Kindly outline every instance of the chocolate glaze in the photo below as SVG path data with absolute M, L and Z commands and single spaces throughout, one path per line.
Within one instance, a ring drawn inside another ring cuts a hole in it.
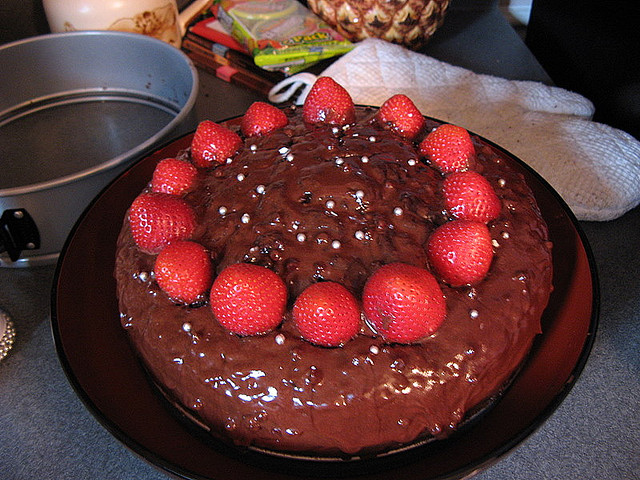
M 199 306 L 175 305 L 158 287 L 151 274 L 154 258 L 135 247 L 126 220 L 117 245 L 116 273 L 122 324 L 148 370 L 171 396 L 207 424 L 214 435 L 237 443 L 279 451 L 350 455 L 366 452 L 379 452 L 429 437 L 447 437 L 473 408 L 497 393 L 525 358 L 540 327 L 539 321 L 551 290 L 551 247 L 534 199 L 521 176 L 508 166 L 511 160 L 474 137 L 478 157 L 476 167 L 493 186 L 503 205 L 499 218 L 489 224 L 495 254 L 489 275 L 479 285 L 454 289 L 442 284 L 449 312 L 438 332 L 414 345 L 388 345 L 363 323 L 360 335 L 340 348 L 320 348 L 300 339 L 288 313 L 279 329 L 260 337 L 238 337 L 219 326 L 205 301 Z M 200 174 L 198 187 L 185 198 L 196 207 L 200 225 L 192 238 L 209 248 L 218 271 L 235 262 L 253 262 L 269 267 L 281 275 L 288 287 L 290 304 L 309 283 L 326 279 L 342 283 L 359 298 L 366 279 L 379 266 L 396 260 L 428 268 L 424 246 L 433 228 L 447 220 L 439 193 L 441 175 L 421 160 L 414 144 L 377 125 L 371 108 L 358 108 L 358 122 L 346 129 L 303 125 L 299 111 L 287 109 L 291 125 L 266 137 L 245 138 L 243 149 L 231 162 Z

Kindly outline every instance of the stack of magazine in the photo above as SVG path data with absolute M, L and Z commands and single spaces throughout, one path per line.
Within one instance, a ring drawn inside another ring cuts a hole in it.
M 196 66 L 215 75 L 223 80 L 254 90 L 266 96 L 273 86 L 285 78 L 285 73 L 277 71 L 269 71 L 255 65 L 254 60 L 245 47 L 232 37 L 221 24 L 216 15 L 216 8 L 212 7 L 211 11 L 194 22 L 187 30 L 182 42 L 182 48 Z
M 266 96 L 273 87 L 287 76 L 304 70 L 317 74 L 323 70 L 337 57 L 351 50 L 354 45 L 331 28 L 296 0 L 220 0 L 210 7 L 188 27 L 182 43 L 182 48 L 197 66 L 228 82 L 252 89 Z

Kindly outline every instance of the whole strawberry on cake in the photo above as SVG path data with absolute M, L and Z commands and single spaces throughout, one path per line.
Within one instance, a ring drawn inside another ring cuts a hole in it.
M 394 95 L 379 108 L 355 106 L 347 91 L 329 77 L 319 77 L 302 108 L 279 109 L 262 101 L 254 103 L 243 117 L 223 123 L 203 121 L 194 133 L 191 146 L 176 158 L 161 160 L 147 188 L 133 201 L 119 237 L 115 272 L 122 323 L 137 354 L 163 393 L 218 438 L 268 451 L 343 456 L 378 453 L 453 434 L 465 420 L 499 396 L 523 363 L 540 328 L 540 320 L 552 288 L 551 245 L 534 197 L 510 158 L 460 127 L 425 119 L 407 96 Z

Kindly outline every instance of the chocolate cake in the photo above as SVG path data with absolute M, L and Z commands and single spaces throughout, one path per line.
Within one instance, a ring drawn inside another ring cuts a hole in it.
M 540 320 L 551 290 L 551 246 L 533 195 L 506 155 L 472 135 L 475 156 L 469 168 L 486 178 L 499 200 L 498 213 L 486 223 L 493 254 L 488 272 L 480 280 L 454 286 L 437 272 L 426 247 L 435 229 L 455 220 L 441 193 L 446 175 L 425 156 L 420 143 L 440 123 L 426 119 L 417 134 L 407 135 L 382 121 L 377 108 L 355 107 L 355 117 L 344 122 L 307 122 L 301 108 L 283 108 L 286 119 L 271 131 L 247 135 L 240 118 L 222 125 L 240 138 L 229 157 L 203 168 L 189 149 L 177 160 L 199 165 L 192 185 L 178 196 L 193 210 L 195 223 L 187 238 L 203 247 L 211 261 L 213 280 L 228 267 L 239 263 L 259 265 L 278 275 L 286 287 L 286 306 L 275 327 L 267 331 L 244 335 L 232 332 L 216 320 L 208 292 L 182 302 L 157 285 L 157 251 L 138 244 L 132 234 L 132 222 L 126 218 L 118 242 L 115 274 L 122 322 L 138 355 L 158 385 L 179 405 L 190 412 L 218 438 L 268 451 L 343 456 L 385 452 L 417 442 L 450 436 L 470 414 L 500 393 L 525 359 L 536 335 L 540 333 Z M 312 284 L 332 281 L 345 287 L 361 306 L 366 283 L 383 265 L 404 263 L 432 273 L 442 293 L 447 314 L 433 333 L 403 343 L 383 337 L 363 311 L 356 334 L 335 346 L 323 346 L 303 338 L 292 316 L 294 301 Z

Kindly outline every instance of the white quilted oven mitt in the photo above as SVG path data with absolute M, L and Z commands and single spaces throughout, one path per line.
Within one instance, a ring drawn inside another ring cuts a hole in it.
M 423 114 L 461 126 L 498 144 L 528 164 L 547 180 L 565 200 L 578 219 L 603 221 L 617 218 L 640 203 L 640 142 L 625 132 L 590 120 L 594 112 L 593 104 L 583 97 L 563 89 L 534 82 L 508 80 L 487 75 L 480 75 L 378 39 L 367 39 L 324 71 L 323 75 L 331 76 L 348 90 L 356 104 L 380 106 L 389 96 L 400 93 L 410 97 Z

